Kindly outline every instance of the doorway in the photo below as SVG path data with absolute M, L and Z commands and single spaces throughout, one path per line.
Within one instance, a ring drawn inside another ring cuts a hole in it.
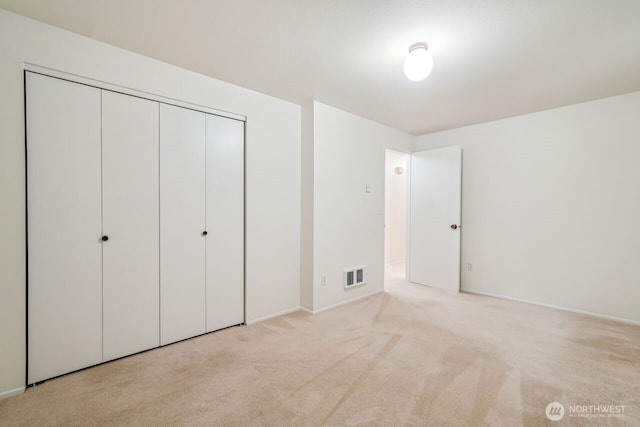
M 407 234 L 407 203 L 409 154 L 387 149 L 385 153 L 385 237 L 384 252 L 385 274 L 385 288 L 392 285 L 405 282 L 406 278 Z

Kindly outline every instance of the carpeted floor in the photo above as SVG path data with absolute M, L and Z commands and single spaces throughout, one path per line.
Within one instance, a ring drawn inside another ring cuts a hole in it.
M 530 426 L 547 425 L 640 426 L 640 327 L 515 302 L 466 294 L 453 294 L 389 278 L 386 292 L 313 316 L 299 312 L 249 326 L 236 327 L 130 357 L 45 382 L 21 395 L 0 401 L 0 425 L 82 425 L 331 426 Z M 620 417 L 570 418 L 570 405 L 625 405 Z M 548 421 L 545 412 L 546 405 L 555 400 L 565 405 L 565 417 L 559 422 Z

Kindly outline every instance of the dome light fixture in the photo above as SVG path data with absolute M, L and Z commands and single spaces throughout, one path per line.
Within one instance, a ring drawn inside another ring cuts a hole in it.
M 434 62 L 433 58 L 429 52 L 427 43 L 421 42 L 412 44 L 409 48 L 409 53 L 404 62 L 404 72 L 407 77 L 408 78 L 413 81 L 420 81 L 425 79 L 432 71 Z

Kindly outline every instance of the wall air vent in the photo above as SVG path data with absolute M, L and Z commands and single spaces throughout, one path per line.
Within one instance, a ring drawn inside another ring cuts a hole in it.
M 359 266 L 361 267 L 356 267 L 344 270 L 344 288 L 346 289 L 366 284 L 365 277 L 365 272 L 366 266 Z

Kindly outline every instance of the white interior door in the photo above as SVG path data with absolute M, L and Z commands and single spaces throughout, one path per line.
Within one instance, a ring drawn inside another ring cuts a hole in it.
M 163 345 L 206 332 L 205 285 L 205 238 L 202 234 L 205 230 L 205 113 L 198 112 L 183 108 L 161 104 L 160 109 L 160 246 L 161 341 Z
M 460 234 L 461 198 L 461 148 L 455 146 L 413 153 L 411 157 L 410 202 L 410 256 L 409 273 L 410 281 L 417 283 L 458 292 L 460 287 Z
M 206 276 L 207 290 L 207 332 L 243 323 L 244 319 L 244 122 L 207 114 L 206 123 L 206 152 L 207 164 L 206 168 L 207 186 L 206 206 L 207 248 L 206 252 L 207 262 Z
M 100 90 L 90 87 L 32 73 L 26 74 L 28 232 L 28 383 L 32 383 L 102 362 L 102 304 L 101 179 Z
M 103 234 L 109 238 L 103 245 L 103 330 L 104 360 L 109 360 L 155 347 L 159 344 L 159 103 L 108 91 L 102 91 L 102 165 L 103 187 Z

